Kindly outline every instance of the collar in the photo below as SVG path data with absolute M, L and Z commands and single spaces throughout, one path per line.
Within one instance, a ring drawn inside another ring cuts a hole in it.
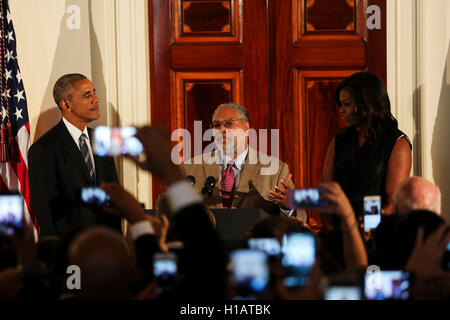
M 89 140 L 89 136 L 87 128 L 87 125 L 82 132 L 81 130 L 80 130 L 63 117 L 62 119 L 67 129 L 72 137 L 76 143 L 77 147 L 79 144 L 79 139 L 82 133 L 83 133 L 86 135 L 88 142 Z
M 231 159 L 228 155 L 224 154 L 223 153 L 219 148 L 217 148 L 220 164 L 224 165 L 226 168 L 226 164 L 227 164 L 231 161 L 233 161 L 235 165 L 238 170 L 242 170 L 241 169 L 245 163 L 245 160 L 248 154 L 249 150 L 248 146 L 243 152 L 234 159 Z M 225 158 L 224 162 L 223 160 L 222 162 L 224 156 Z

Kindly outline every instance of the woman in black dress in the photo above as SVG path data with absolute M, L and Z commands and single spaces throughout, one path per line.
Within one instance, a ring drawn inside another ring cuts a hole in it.
M 401 182 L 409 177 L 412 163 L 411 144 L 407 136 L 398 129 L 398 124 L 391 112 L 389 98 L 385 87 L 379 77 L 369 72 L 358 72 L 343 80 L 339 85 L 336 91 L 336 100 L 344 120 L 348 126 L 340 131 L 331 142 L 328 148 L 323 169 L 322 181 L 335 181 L 339 183 L 349 199 L 357 217 L 363 215 L 363 198 L 367 195 L 380 195 L 382 199 L 382 214 L 389 214 L 392 210 L 392 199 L 394 191 Z M 325 221 L 325 226 L 330 226 L 329 221 Z

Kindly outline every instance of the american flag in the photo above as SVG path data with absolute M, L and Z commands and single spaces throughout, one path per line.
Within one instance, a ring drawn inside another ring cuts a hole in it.
M 25 91 L 17 59 L 16 42 L 16 38 L 7 0 L 1 0 L 0 9 L 1 13 L 0 20 L 0 63 L 1 79 L 0 84 L 1 102 L 0 159 L 0 191 L 4 192 L 11 191 L 20 191 L 24 200 L 24 215 L 26 220 L 31 220 L 36 227 L 37 223 L 36 217 L 31 207 L 28 174 L 28 164 L 27 155 L 30 144 L 30 130 Z

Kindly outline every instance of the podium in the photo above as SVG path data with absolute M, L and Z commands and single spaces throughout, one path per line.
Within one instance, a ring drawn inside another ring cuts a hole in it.
M 239 209 L 211 209 L 216 221 L 216 231 L 223 244 L 226 249 L 232 249 L 246 246 L 244 238 L 247 231 L 253 224 L 260 220 L 270 216 L 266 211 L 258 208 L 241 208 Z M 146 209 L 145 213 L 153 216 L 157 216 L 157 210 L 153 209 Z
M 232 249 L 246 246 L 244 238 L 245 235 L 250 226 L 260 220 L 270 216 L 266 211 L 258 208 L 242 208 L 238 209 L 211 209 L 216 220 L 216 230 L 226 249 Z

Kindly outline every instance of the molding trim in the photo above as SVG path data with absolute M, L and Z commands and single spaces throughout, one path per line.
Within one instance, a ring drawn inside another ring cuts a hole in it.
M 414 68 L 416 72 L 415 77 L 416 93 L 414 96 L 414 102 L 415 120 L 417 140 L 416 150 L 413 155 L 414 157 L 414 175 L 419 176 L 423 176 L 424 170 L 424 163 L 423 159 L 426 159 L 429 155 L 424 154 L 424 142 L 423 125 L 422 123 L 424 119 L 423 115 L 422 115 L 424 103 L 423 84 L 423 69 L 424 65 L 423 48 L 423 39 L 424 35 L 423 24 L 423 0 L 415 0 L 415 28 L 414 30 L 416 35 L 415 48 L 415 64 Z
M 118 111 L 118 125 L 122 126 L 131 125 L 138 126 L 150 123 L 150 99 L 149 87 L 150 89 L 149 71 L 148 34 L 147 1 L 143 0 L 129 0 L 127 1 L 115 0 L 116 12 L 116 41 L 117 63 Z M 150 175 L 137 168 L 135 164 L 127 160 L 123 160 L 122 166 L 123 170 L 123 174 L 122 179 L 124 187 L 138 197 L 139 201 L 144 202 L 148 209 L 151 205 L 151 190 Z
M 104 63 L 102 68 L 106 89 L 106 125 L 113 126 L 140 126 L 150 123 L 150 88 L 148 42 L 148 13 L 146 0 L 101 0 L 91 0 L 91 9 L 98 19 L 92 19 L 100 43 L 101 59 L 98 63 Z M 125 188 L 145 204 L 146 208 L 151 208 L 152 202 L 150 174 L 137 168 L 135 164 L 121 157 L 116 161 L 119 178 Z
M 421 150 L 422 142 L 420 113 L 422 102 L 421 86 L 422 82 L 422 40 L 423 34 L 421 20 L 421 0 L 393 0 L 387 2 L 387 76 L 388 90 L 391 101 L 392 111 L 399 123 L 399 128 L 409 136 L 413 145 L 413 160 L 412 175 L 422 175 L 422 160 L 423 156 Z

